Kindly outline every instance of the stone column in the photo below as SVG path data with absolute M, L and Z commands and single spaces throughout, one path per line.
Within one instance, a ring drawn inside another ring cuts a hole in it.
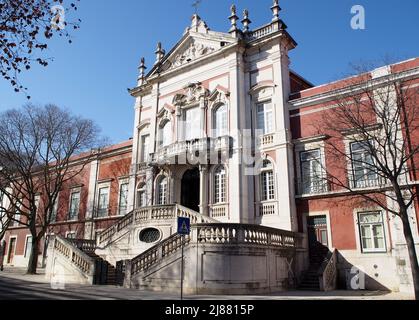
M 169 187 L 168 194 L 168 204 L 173 204 L 175 201 L 175 175 L 173 171 L 171 169 L 169 172 L 168 178 L 169 176 L 168 187 Z
M 182 117 L 181 119 L 182 113 L 181 108 L 180 106 L 176 106 L 176 114 L 175 112 L 176 117 L 175 132 L 175 141 L 178 142 L 182 141 L 183 140 L 182 125 Z
M 208 209 L 208 167 L 205 165 L 201 165 L 199 166 L 200 176 L 200 206 L 199 204 L 200 214 L 201 214 L 205 216 L 209 216 Z
M 290 124 L 288 99 L 290 92 L 289 67 L 288 49 L 282 45 L 278 45 L 277 52 L 273 54 L 272 59 L 274 74 L 274 81 L 276 85 L 272 99 L 274 101 L 273 105 L 275 112 L 275 117 L 278 147 L 276 151 L 276 182 L 278 201 L 277 205 L 279 211 L 275 217 L 270 223 L 272 227 L 293 231 L 297 231 L 297 221 L 294 186 L 294 160 L 292 140 L 290 128 Z
M 202 96 L 200 98 L 199 108 L 200 106 L 200 138 L 205 138 L 207 135 L 207 133 L 205 129 L 206 118 L 205 105 L 205 98 L 206 97 Z

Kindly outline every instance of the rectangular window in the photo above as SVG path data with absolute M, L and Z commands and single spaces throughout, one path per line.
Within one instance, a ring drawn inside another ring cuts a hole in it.
M 369 149 L 369 143 L 365 141 L 366 142 L 357 142 L 351 143 L 351 155 L 353 175 L 353 188 L 361 188 L 378 186 L 378 176 L 374 168 L 374 161 Z
M 362 250 L 364 252 L 386 252 L 386 248 L 384 232 L 384 228 L 383 217 L 381 212 L 365 212 L 358 214 L 359 226 L 360 237 Z
M 73 220 L 77 220 L 79 212 L 80 200 L 80 192 L 78 191 L 74 192 L 72 192 L 70 198 L 70 203 L 69 220 L 71 221 Z
M 168 187 L 167 183 L 167 178 L 163 178 L 159 184 L 158 195 L 158 204 L 162 205 L 166 205 L 167 203 L 167 187 Z
M 214 202 L 215 204 L 220 203 L 225 203 L 226 201 L 226 173 L 224 168 L 220 168 L 215 171 L 214 182 Z
M 272 103 L 270 102 L 265 102 L 267 103 L 262 103 L 257 105 L 257 129 L 261 131 L 262 131 L 263 135 L 269 134 L 273 132 L 273 116 Z
M 137 194 L 138 198 L 138 207 L 142 208 L 147 206 L 147 196 L 146 191 L 143 187 L 143 189 L 140 189 Z
M 224 136 L 228 134 L 228 118 L 227 109 L 226 105 L 221 105 L 215 112 L 215 121 L 216 137 L 220 137 Z
M 99 188 L 98 199 L 98 205 L 97 216 L 100 217 L 105 217 L 108 215 L 109 203 L 109 187 L 101 187 L 103 188 Z
M 273 173 L 272 171 L 266 171 L 261 173 L 262 179 L 261 184 L 262 182 L 262 201 L 274 200 L 275 198 L 274 184 Z
M 32 246 L 32 236 L 27 236 L 26 239 L 25 249 L 24 256 L 25 258 L 29 258 L 30 254 L 31 254 Z
M 314 150 L 300 152 L 300 156 L 301 176 L 300 191 L 304 194 L 308 194 L 319 193 L 327 191 L 326 186 L 325 180 L 323 178 L 323 171 L 321 165 L 321 153 L 319 148 Z
M 119 213 L 120 215 L 124 215 L 127 213 L 128 203 L 128 189 L 129 185 L 128 183 L 124 183 L 120 185 L 119 205 Z
M 196 107 L 185 110 L 184 121 L 184 132 L 185 140 L 189 141 L 190 140 L 196 139 L 200 137 L 200 108 Z
M 141 154 L 140 161 L 141 163 L 145 163 L 148 162 L 149 158 L 149 135 L 146 135 L 141 137 Z

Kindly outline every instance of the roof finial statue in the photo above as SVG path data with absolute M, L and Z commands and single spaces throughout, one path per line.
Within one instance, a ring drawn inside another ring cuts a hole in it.
M 145 65 L 145 59 L 143 56 L 140 61 L 139 72 L 138 84 L 139 86 L 143 84 L 145 80 L 145 70 L 148 68 Z
M 162 48 L 162 46 L 161 42 L 158 42 L 156 52 L 155 51 L 156 56 L 156 60 L 155 64 L 159 63 L 163 58 L 165 54 L 165 52 Z
M 231 10 L 231 14 L 229 18 L 229 19 L 231 23 L 231 27 L 229 31 L 233 36 L 235 36 L 237 35 L 239 30 L 237 27 L 237 22 L 239 18 L 237 15 L 236 6 L 233 4 L 230 9 Z
M 201 5 L 202 0 L 196 0 L 192 5 L 193 8 L 194 6 L 195 10 L 195 15 L 198 15 L 198 10 L 200 3 Z
M 281 9 L 279 5 L 279 0 L 274 0 L 273 2 L 273 6 L 271 8 L 273 15 L 273 17 L 272 22 L 276 22 L 279 21 L 279 13 Z
M 243 16 L 244 16 L 243 20 L 241 21 L 243 25 L 243 29 L 244 33 L 250 32 L 249 31 L 249 26 L 251 22 L 251 20 L 249 18 L 249 12 L 246 8 L 243 12 Z

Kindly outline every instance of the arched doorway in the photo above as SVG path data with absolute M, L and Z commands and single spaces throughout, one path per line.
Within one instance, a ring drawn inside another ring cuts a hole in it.
M 197 212 L 199 212 L 200 194 L 200 176 L 198 167 L 185 172 L 182 178 L 181 187 L 181 205 Z

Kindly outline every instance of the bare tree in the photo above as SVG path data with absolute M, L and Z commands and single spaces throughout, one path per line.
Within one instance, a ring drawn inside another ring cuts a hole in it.
M 327 164 L 323 169 L 328 183 L 335 190 L 344 190 L 365 203 L 373 204 L 400 218 L 410 260 L 416 300 L 419 298 L 419 271 L 417 255 L 409 217 L 409 208 L 413 207 L 418 200 L 418 192 L 417 165 L 419 157 L 418 131 L 419 127 L 419 107 L 417 99 L 419 92 L 411 83 L 415 76 L 394 74 L 372 79 L 365 72 L 347 81 L 344 88 L 335 88 L 336 96 L 315 126 L 318 133 L 328 137 L 325 144 Z M 366 70 L 358 65 L 358 70 Z
M 68 182 L 79 175 L 95 154 L 91 148 L 97 148 L 99 143 L 99 129 L 93 122 L 74 115 L 53 105 L 42 107 L 28 105 L 20 110 L 11 110 L 0 115 L 0 169 L 0 180 L 4 183 L 0 184 L 0 192 L 9 199 L 10 206 L 0 208 L 8 214 L 9 219 L 29 228 L 32 236 L 32 248 L 27 271 L 30 275 L 36 273 L 40 241 L 48 229 L 54 214 L 54 206 L 61 188 Z
M 54 34 L 64 37 L 71 43 L 70 34 L 65 27 L 71 27 L 71 29 L 78 29 L 80 21 L 74 22 L 67 22 L 64 15 L 71 10 L 77 10 L 76 4 L 79 0 L 69 3 L 67 8 L 63 7 L 65 0 L 0 0 L 0 74 L 5 80 L 9 81 L 16 92 L 27 90 L 19 83 L 18 76 L 22 71 L 31 69 L 32 63 L 36 63 L 42 66 L 47 66 L 50 59 L 41 54 L 48 48 L 48 41 L 52 38 Z

